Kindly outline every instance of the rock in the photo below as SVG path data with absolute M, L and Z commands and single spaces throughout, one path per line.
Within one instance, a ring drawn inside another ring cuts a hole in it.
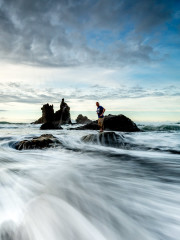
M 90 143 L 99 144 L 107 146 L 111 146 L 116 147 L 120 145 L 124 145 L 124 137 L 113 132 L 101 132 L 103 133 L 94 134 L 90 134 L 82 137 L 81 140 L 86 143 Z
M 54 115 L 54 121 L 60 123 L 61 125 L 64 124 L 71 124 L 70 109 L 71 108 L 67 105 L 68 104 L 64 102 L 64 98 L 63 98 L 61 103 L 60 106 L 60 110 L 56 111 Z
M 60 105 L 60 109 L 54 113 L 53 105 L 49 105 L 48 103 L 42 106 L 44 107 L 41 108 L 42 112 L 42 117 L 41 117 L 36 121 L 32 123 L 35 124 L 40 124 L 49 123 L 53 123 L 53 125 L 48 125 L 51 126 L 54 128 L 45 128 L 48 129 L 57 129 L 52 126 L 56 125 L 56 126 L 60 124 L 60 125 L 65 124 L 71 124 L 70 109 L 70 107 L 64 101 L 64 99 L 63 98 Z
M 41 116 L 39 119 L 34 122 L 30 123 L 33 124 L 42 124 L 43 122 L 43 118 Z
M 24 140 L 19 142 L 15 144 L 15 149 L 19 150 L 36 149 L 40 149 L 54 147 L 58 145 L 60 145 L 60 141 L 55 137 L 51 134 L 44 134 L 39 137 L 36 137 L 30 140 Z
M 54 112 L 53 105 L 49 105 L 48 103 L 42 106 L 44 107 L 41 108 L 42 112 L 42 117 L 38 119 L 38 120 L 33 123 L 35 124 L 39 124 L 43 123 L 52 122 L 54 121 Z
M 140 130 L 132 120 L 121 114 L 119 115 L 111 115 L 105 116 L 104 123 L 104 129 L 107 130 L 115 131 L 130 132 L 135 132 L 140 131 Z M 74 128 L 71 129 L 75 130 L 97 130 L 99 129 L 97 121 L 94 121 L 90 123 L 80 127 Z
M 63 129 L 59 123 L 51 122 L 47 122 L 43 124 L 42 124 L 40 128 L 42 130 L 46 130 L 53 129 L 51 130 L 56 129 L 60 129 L 58 130 Z
M 91 120 L 86 117 L 88 116 L 84 116 L 81 114 L 79 114 L 76 120 L 76 123 L 81 124 L 87 124 L 93 121 L 91 121 Z

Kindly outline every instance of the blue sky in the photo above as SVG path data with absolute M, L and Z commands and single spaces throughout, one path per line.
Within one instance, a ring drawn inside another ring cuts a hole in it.
M 41 115 L 41 105 L 48 102 L 55 105 L 55 110 L 58 110 L 60 100 L 64 97 L 71 107 L 73 118 L 77 113 L 87 112 L 91 118 L 95 118 L 91 111 L 95 111 L 95 103 L 98 99 L 107 110 L 125 114 L 136 121 L 180 121 L 180 10 L 180 2 L 175 0 L 170 1 L 162 0 L 157 1 L 153 0 L 92 0 L 34 0 L 30 1 L 20 0 L 0 0 L 0 117 L 0 121 L 31 122 Z

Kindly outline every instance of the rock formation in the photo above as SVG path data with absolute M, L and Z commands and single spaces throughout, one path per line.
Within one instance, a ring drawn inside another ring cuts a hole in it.
M 16 143 L 14 147 L 15 147 L 15 149 L 19 150 L 36 149 L 40 149 L 54 147 L 60 145 L 60 144 L 59 140 L 52 135 L 50 134 L 44 134 L 39 137 L 36 137 L 30 140 L 24 140 Z
M 105 116 L 104 123 L 104 129 L 107 130 L 115 131 L 130 132 L 135 132 L 140 131 L 140 130 L 132 120 L 121 114 L 119 115 L 111 115 Z M 92 122 L 83 126 L 75 128 L 72 129 L 74 130 L 98 130 L 99 128 L 97 122 L 98 121 L 92 121 Z
M 60 126 L 64 124 L 71 124 L 70 109 L 70 107 L 64 101 L 64 99 L 62 99 L 62 101 L 60 105 L 60 109 L 54 113 L 53 105 L 46 104 L 41 108 L 42 112 L 42 117 L 33 123 L 36 124 L 40 124 L 42 123 L 41 129 L 43 130 L 46 129 L 61 129 L 61 127 Z
M 90 120 L 90 118 L 89 120 L 87 116 L 83 116 L 82 114 L 79 114 L 76 120 L 76 123 L 81 124 L 87 124 L 93 121 Z
M 68 104 L 64 102 L 64 98 L 63 98 L 60 105 L 60 110 L 56 111 L 54 115 L 54 121 L 60 123 L 61 125 L 64 124 L 71 124 L 70 109 L 71 108 L 67 105 Z
M 53 105 L 49 105 L 48 103 L 42 106 L 44 107 L 41 108 L 42 112 L 42 117 L 38 119 L 38 120 L 34 122 L 34 124 L 45 123 L 54 121 L 54 112 Z

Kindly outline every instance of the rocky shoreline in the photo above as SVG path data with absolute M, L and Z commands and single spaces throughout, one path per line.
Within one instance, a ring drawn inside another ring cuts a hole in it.
M 42 130 L 52 130 L 63 129 L 61 125 L 68 124 L 72 124 L 70 112 L 70 108 L 66 102 L 62 99 L 59 110 L 55 112 L 54 111 L 53 105 L 46 104 L 41 108 L 42 112 L 42 116 L 37 120 L 32 124 L 42 124 L 40 128 Z M 132 120 L 125 116 L 121 114 L 117 115 L 111 115 L 105 116 L 104 123 L 104 129 L 110 131 L 132 132 L 137 132 L 141 130 L 137 127 L 137 126 Z M 99 128 L 97 122 L 97 120 L 93 121 L 89 119 L 81 114 L 79 114 L 76 120 L 77 125 L 78 124 L 85 124 L 82 126 L 73 128 L 69 128 L 69 130 L 98 130 Z
M 141 130 L 137 126 L 132 120 L 125 116 L 121 114 L 118 115 L 111 115 L 105 116 L 104 121 L 104 126 L 105 132 L 101 133 L 92 134 L 83 136 L 81 140 L 85 143 L 89 142 L 94 143 L 100 142 L 109 146 L 114 145 L 124 144 L 123 135 L 120 140 L 118 135 L 113 131 L 126 132 L 138 132 Z M 68 124 L 72 125 L 71 117 L 70 112 L 70 108 L 66 102 L 62 99 L 59 110 L 55 112 L 54 111 L 53 105 L 46 104 L 41 108 L 42 112 L 42 116 L 31 124 L 42 124 L 40 128 L 42 130 L 59 130 L 63 129 L 61 125 Z M 26 139 L 21 141 L 14 144 L 14 148 L 18 150 L 37 149 L 41 149 L 59 146 L 61 144 L 57 138 L 51 134 L 43 134 L 41 136 L 26 140 Z M 99 130 L 98 124 L 97 120 L 93 121 L 89 119 L 81 114 L 79 114 L 76 120 L 76 124 L 82 124 L 82 126 L 68 128 L 67 130 Z

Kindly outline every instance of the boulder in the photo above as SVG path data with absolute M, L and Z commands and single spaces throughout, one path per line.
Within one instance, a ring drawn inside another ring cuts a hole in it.
M 141 130 L 137 127 L 137 126 L 132 120 L 121 114 L 119 115 L 111 115 L 105 116 L 104 123 L 104 129 L 107 130 L 114 131 L 131 132 L 137 132 Z M 72 129 L 74 130 L 97 130 L 99 129 L 97 121 L 92 121 L 92 122 L 83 126 L 75 128 Z
M 82 137 L 81 140 L 86 143 L 91 143 L 103 145 L 108 146 L 118 147 L 119 145 L 123 145 L 125 144 L 124 137 L 121 135 L 119 135 L 114 132 L 101 132 L 103 133 L 94 134 L 90 134 Z
M 36 137 L 29 140 L 24 140 L 16 143 L 15 145 L 15 149 L 19 150 L 36 149 L 40 149 L 54 147 L 60 145 L 60 141 L 55 137 L 51 134 L 44 134 L 39 137 Z
M 90 120 L 90 118 L 89 120 L 87 116 L 83 116 L 82 114 L 79 114 L 76 120 L 76 123 L 81 124 L 87 124 L 93 121 Z

